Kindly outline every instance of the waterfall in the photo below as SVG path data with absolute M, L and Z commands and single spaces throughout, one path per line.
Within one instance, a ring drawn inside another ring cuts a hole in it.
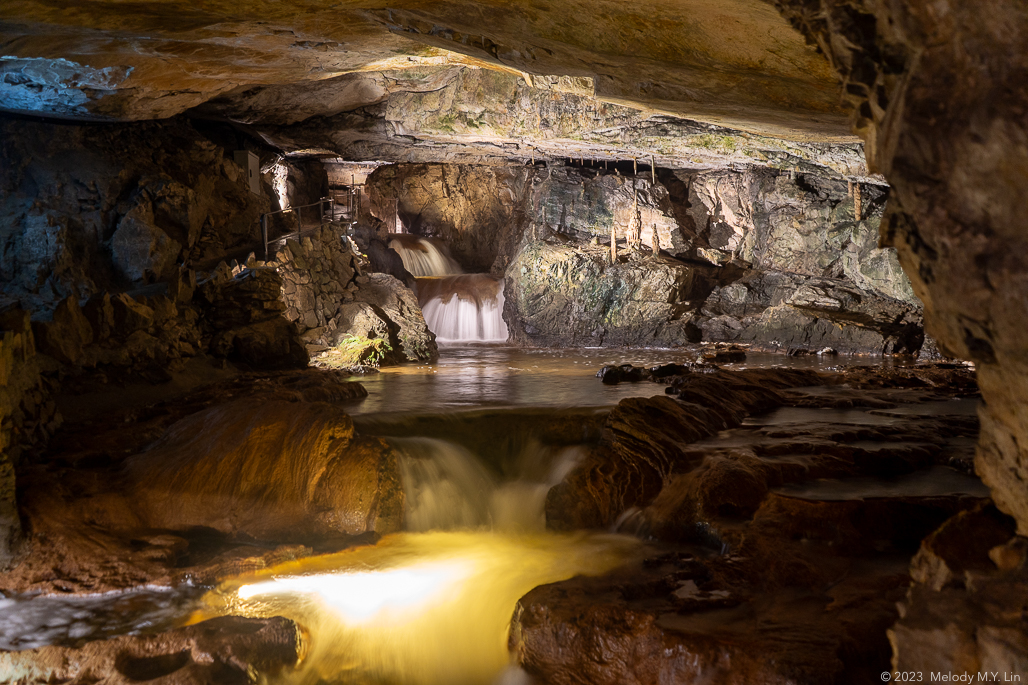
M 415 277 L 427 277 L 444 276 L 463 273 L 460 266 L 436 242 L 430 239 L 410 234 L 395 234 L 390 238 L 389 247 L 399 254 L 406 270 Z
M 423 531 L 441 529 L 474 528 L 488 523 L 489 495 L 495 487 L 493 479 L 470 452 L 456 444 L 432 438 L 394 438 L 389 441 L 398 452 L 401 479 L 406 499 L 405 522 L 408 531 Z
M 503 301 L 503 281 L 487 274 L 469 274 L 436 278 L 418 278 L 417 283 L 418 296 L 428 328 L 435 333 L 439 343 L 484 342 L 507 342 L 508 330 L 502 317 Z
M 540 532 L 545 530 L 545 500 L 549 489 L 558 483 L 583 457 L 586 448 L 579 446 L 556 448 L 542 446 L 532 440 L 514 461 L 514 479 L 499 483 L 467 449 L 446 440 L 418 437 L 388 439 L 398 454 L 401 480 L 406 500 L 406 529 L 410 531 L 469 529 L 490 526 L 495 530 L 511 532 Z

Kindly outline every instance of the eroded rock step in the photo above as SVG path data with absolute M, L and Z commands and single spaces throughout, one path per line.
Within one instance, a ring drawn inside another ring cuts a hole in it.
M 523 598 L 515 614 L 510 646 L 527 672 L 546 683 L 868 683 L 890 669 L 891 646 L 885 632 L 899 617 L 897 606 L 911 586 L 910 561 L 923 539 L 950 519 L 957 520 L 989 507 L 988 490 L 970 474 L 977 423 L 973 385 L 968 373 L 915 368 L 884 373 L 864 370 L 835 375 L 729 372 L 682 374 L 668 387 L 679 399 L 625 400 L 610 414 L 597 452 L 550 494 L 550 525 L 602 522 L 621 506 L 615 525 L 654 540 L 654 554 L 642 564 L 593 579 L 575 579 L 538 588 Z M 934 618 L 902 622 L 893 639 L 922 644 Z M 1013 528 L 986 536 L 990 548 L 1010 538 Z M 920 565 L 940 574 L 939 564 L 921 560 Z

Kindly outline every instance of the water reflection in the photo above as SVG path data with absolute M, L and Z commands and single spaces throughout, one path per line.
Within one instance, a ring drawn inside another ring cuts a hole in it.
M 544 407 L 613 406 L 626 397 L 651 396 L 663 392 L 663 386 L 647 381 L 609 385 L 602 385 L 594 376 L 603 365 L 628 363 L 641 366 L 695 361 L 700 348 L 673 350 L 643 349 L 584 349 L 562 350 L 479 346 L 441 347 L 439 360 L 432 364 L 414 364 L 383 368 L 381 373 L 355 378 L 369 390 L 369 396 L 361 402 L 348 405 L 347 411 L 354 414 L 389 412 L 437 412 L 475 407 L 528 406 Z M 743 363 L 722 365 L 731 369 L 781 366 L 830 370 L 842 365 L 882 365 L 882 359 L 867 357 L 788 357 L 784 355 L 753 353 Z

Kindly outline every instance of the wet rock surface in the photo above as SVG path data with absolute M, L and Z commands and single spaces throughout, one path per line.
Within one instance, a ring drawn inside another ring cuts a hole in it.
M 312 553 L 309 536 L 314 528 L 322 532 L 317 544 L 337 549 L 354 541 L 354 535 L 398 515 L 385 505 L 375 508 L 373 496 L 351 507 L 338 498 L 365 497 L 365 485 L 377 490 L 382 461 L 390 458 L 379 443 L 355 436 L 344 412 L 322 403 L 359 399 L 367 392 L 340 371 L 309 370 L 258 374 L 244 374 L 165 401 L 103 409 L 66 424 L 47 451 L 22 464 L 18 472 L 19 503 L 26 539 L 13 570 L 0 577 L 0 587 L 6 592 L 105 592 L 149 583 L 171 585 L 190 580 L 194 583 Z M 315 466 L 316 449 L 296 463 L 311 466 L 307 481 L 281 497 L 264 495 L 282 483 L 273 480 L 273 465 L 280 451 L 320 445 L 322 466 Z M 188 428 L 213 417 L 225 418 L 235 410 L 237 421 L 222 420 L 214 433 L 224 438 L 214 457 L 271 459 L 264 467 L 235 465 L 218 481 L 210 470 L 229 463 L 204 457 L 203 437 Z M 165 445 L 166 459 L 152 465 L 154 470 L 177 460 L 178 465 L 164 480 L 142 464 L 154 455 L 144 450 L 154 442 Z M 188 489 L 208 492 L 195 507 L 154 506 L 156 497 L 188 498 Z M 247 418 L 252 412 L 279 413 L 263 430 Z M 260 441 L 277 435 L 283 442 L 278 452 L 259 449 Z M 249 507 L 234 510 L 228 498 L 245 496 L 252 495 Z M 351 466 L 372 480 L 349 480 L 345 473 Z M 171 487 L 176 478 L 189 480 L 189 473 L 195 477 L 189 488 Z M 181 452 L 168 448 L 168 440 L 184 442 Z M 293 530 L 286 523 L 290 516 L 304 520 Z M 138 496 L 145 480 L 152 497 Z M 331 439 L 333 425 L 341 427 L 339 437 Z M 384 492 L 399 494 L 398 486 L 382 488 Z M 368 505 L 376 510 L 369 520 Z
M 893 251 L 876 246 L 886 193 L 879 185 L 854 184 L 821 172 L 793 175 L 768 170 L 636 173 L 579 167 L 482 168 L 466 165 L 403 164 L 378 168 L 369 178 L 373 211 L 388 224 L 399 220 L 412 233 L 444 238 L 465 267 L 505 273 L 505 316 L 514 343 L 538 346 L 674 346 L 701 341 L 741 342 L 769 350 L 874 354 L 917 354 L 924 340 L 921 307 Z
M 356 437 L 349 416 L 329 404 L 268 401 L 256 406 L 246 398 L 199 412 L 171 425 L 161 438 L 145 451 L 124 460 L 125 488 L 130 506 L 146 528 L 182 530 L 198 527 L 210 528 L 229 535 L 244 535 L 260 539 L 296 539 L 394 532 L 402 526 L 403 499 L 395 457 L 382 441 Z
M 923 597 L 932 583 L 949 589 L 996 565 L 988 559 L 989 550 L 1009 539 L 1014 530 L 989 504 L 988 491 L 971 473 L 977 423 L 973 374 L 968 370 L 929 365 L 888 370 L 855 368 L 833 373 L 774 370 L 687 372 L 665 378 L 669 393 L 650 399 L 623 400 L 608 416 L 600 444 L 547 495 L 547 524 L 558 529 L 613 526 L 654 540 L 654 553 L 641 564 L 597 579 L 576 579 L 538 588 L 521 600 L 513 622 L 510 647 L 528 674 L 553 683 L 647 683 L 668 681 L 838 683 L 871 681 L 890 669 L 891 639 L 901 655 L 902 670 L 919 670 L 918 654 L 928 654 L 926 627 L 895 608 L 915 579 L 908 601 L 911 613 L 931 611 L 935 600 Z M 958 638 L 986 655 L 991 637 L 976 640 L 968 627 Z M 964 608 L 961 619 L 967 627 L 981 609 Z M 961 601 L 968 607 L 986 600 L 965 592 Z M 1002 557 L 1019 568 L 1016 552 Z M 926 539 L 910 570 L 910 557 Z M 883 633 L 900 617 L 888 640 Z
M 0 672 L 12 682 L 28 684 L 61 682 L 148 683 L 173 683 L 187 685 L 243 684 L 253 682 L 255 677 L 267 677 L 294 665 L 303 657 L 306 647 L 302 633 L 296 624 L 285 618 L 256 619 L 230 616 L 212 619 L 195 625 L 148 636 L 126 636 L 88 643 L 76 648 L 50 646 L 34 650 L 0 653 Z

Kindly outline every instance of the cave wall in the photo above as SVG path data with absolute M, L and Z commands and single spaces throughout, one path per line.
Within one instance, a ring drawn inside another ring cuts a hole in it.
M 5 302 L 17 301 L 28 311 L 50 310 L 69 294 L 82 299 L 103 290 L 124 290 L 170 279 L 182 264 L 218 260 L 229 251 L 258 240 L 258 216 L 269 209 L 270 186 L 265 183 L 260 197 L 249 192 L 242 169 L 233 161 L 233 147 L 243 142 L 229 133 L 225 146 L 217 144 L 185 120 L 113 125 L 66 124 L 0 117 L 0 277 Z
M 844 80 L 856 129 L 865 140 L 870 168 L 886 176 L 894 189 L 882 231 L 883 243 L 894 246 L 916 293 L 924 303 L 926 330 L 947 353 L 975 362 L 983 400 L 975 469 L 991 490 L 996 505 L 1015 519 L 1020 536 L 1028 535 L 1028 360 L 1028 298 L 1028 218 L 1022 204 L 1028 188 L 1028 57 L 1028 6 L 1018 0 L 960 3 L 817 0 L 777 0 L 780 11 L 816 45 Z M 937 572 L 917 573 L 900 622 L 890 631 L 897 670 L 1024 672 L 1028 641 L 1019 613 L 1008 608 L 1022 605 L 1026 574 L 1023 537 L 975 554 L 970 546 L 981 532 L 957 523 L 950 544 L 962 553 L 949 558 L 927 540 L 921 552 Z M 948 579 L 937 571 L 969 568 Z
M 528 169 L 515 166 L 502 167 L 434 164 L 399 164 L 382 166 L 369 176 L 365 188 L 369 200 L 365 210 L 391 228 L 395 211 L 405 232 L 443 239 L 454 257 L 467 272 L 501 272 L 505 263 L 494 264 L 501 253 L 509 254 L 524 225 L 523 200 L 531 173 Z
M 43 447 L 63 421 L 52 396 L 53 384 L 42 376 L 29 317 L 26 312 L 15 310 L 4 312 L 0 317 L 3 332 L 0 338 L 0 570 L 6 567 L 15 559 L 21 528 L 15 497 L 15 469 L 24 453 Z
M 443 239 L 466 270 L 506 274 L 507 321 L 515 343 L 541 346 L 642 345 L 668 346 L 701 340 L 749 343 L 772 350 L 822 350 L 865 354 L 918 353 L 923 341 L 921 307 L 892 249 L 878 248 L 879 227 L 887 200 L 886 187 L 860 183 L 861 218 L 855 221 L 856 199 L 852 184 L 840 176 L 783 172 L 762 168 L 626 173 L 589 166 L 492 166 L 399 164 L 381 167 L 369 177 L 370 211 L 389 225 L 395 207 L 409 232 Z M 621 255 L 617 264 L 610 264 L 611 230 L 617 233 Z M 652 255 L 654 231 L 661 254 Z
M 326 166 L 319 160 L 315 158 L 303 159 L 287 159 L 280 161 L 287 169 L 286 184 L 286 193 L 289 207 L 303 206 L 317 203 L 329 194 L 329 180 Z M 319 208 L 313 207 L 309 210 L 308 219 L 315 216 Z

